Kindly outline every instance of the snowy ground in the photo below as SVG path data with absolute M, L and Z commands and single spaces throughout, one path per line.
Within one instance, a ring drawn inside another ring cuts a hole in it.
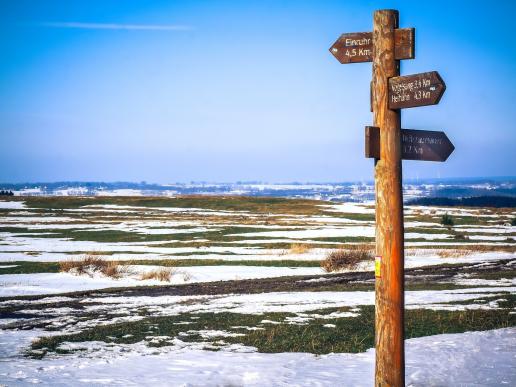
M 290 353 L 270 354 L 258 353 L 250 347 L 235 346 L 216 352 L 202 350 L 178 341 L 173 346 L 150 349 L 142 344 L 124 345 L 106 345 L 102 343 L 90 343 L 85 353 L 34 360 L 22 357 L 19 352 L 38 332 L 31 331 L 18 334 L 14 332 L 2 332 L 0 338 L 2 359 L 0 365 L 0 381 L 11 386 L 17 386 L 38 384 L 54 386 L 86 385 L 161 386 L 333 386 L 337 385 L 370 386 L 374 384 L 374 348 L 359 354 L 331 354 L 318 356 L 307 353 Z M 511 385 L 516 384 L 516 329 L 509 328 L 483 332 L 471 332 L 460 334 L 447 334 L 406 340 L 406 384 L 414 386 L 443 386 L 476 385 L 488 386 Z
M 79 276 L 67 273 L 10 274 L 0 276 L 0 297 L 41 294 L 50 294 L 107 288 L 118 287 L 164 285 L 164 282 L 156 280 L 139 280 L 139 274 L 163 267 L 150 265 L 128 266 L 132 274 L 121 279 L 114 279 L 99 275 L 95 275 L 91 277 L 83 275 Z M 171 281 L 166 283 L 177 284 L 247 279 L 280 277 L 285 276 L 325 274 L 321 268 L 292 267 L 266 267 L 244 266 L 196 266 L 175 269 Z
M 80 276 L 68 273 L 52 273 L 12 274 L 0 275 L 0 297 L 51 294 L 107 288 L 162 285 L 165 283 L 157 280 L 141 280 L 141 274 L 158 269 L 167 269 L 165 266 L 147 265 L 127 265 L 128 274 L 122 278 L 115 279 L 97 274 L 90 276 L 84 275 Z M 266 278 L 326 274 L 320 267 L 284 267 L 250 266 L 229 266 L 197 266 L 176 268 L 172 269 L 172 277 L 168 284 L 180 284 L 204 282 Z M 456 258 L 441 258 L 436 253 L 426 252 L 425 256 L 406 256 L 405 268 L 413 268 L 432 265 L 496 261 L 502 259 L 515 258 L 513 253 L 479 253 Z M 371 271 L 375 268 L 373 261 L 357 265 L 356 271 Z M 478 280 L 474 283 L 470 280 L 463 279 L 460 284 L 483 284 Z M 4 268 L 16 267 L 16 265 L 3 265 Z
M 315 201 L 309 206 L 293 211 L 285 204 L 270 212 L 250 211 L 244 206 L 240 209 L 220 209 L 220 202 L 213 208 L 202 200 L 191 207 L 178 207 L 179 202 L 173 202 L 168 208 L 162 205 L 144 206 L 134 198 L 121 202 L 115 197 L 113 204 L 96 204 L 94 198 L 84 198 L 82 205 L 56 209 L 33 206 L 30 197 L 24 202 L 17 198 L 10 201 L 0 200 L 0 260 L 50 260 L 71 258 L 93 251 L 135 259 L 152 259 L 175 258 L 210 254 L 211 258 L 226 259 L 232 256 L 244 256 L 250 259 L 270 258 L 281 253 L 282 249 L 271 245 L 288 246 L 295 243 L 308 243 L 313 248 L 329 248 L 341 245 L 374 241 L 374 205 L 358 203 L 326 204 Z M 498 246 L 508 248 L 516 246 L 516 227 L 510 225 L 516 211 L 411 206 L 405 209 L 407 247 L 431 248 L 436 245 L 461 248 L 476 246 Z M 453 229 L 440 226 L 440 218 L 444 213 L 452 216 L 457 224 Z M 281 259 L 299 259 L 288 255 Z
M 181 198 L 102 198 L 35 198 L 0 200 L 0 385 L 192 385 L 306 386 L 369 385 L 373 383 L 374 349 L 362 346 L 358 353 L 334 353 L 324 337 L 345 337 L 347 326 L 357 326 L 357 343 L 367 340 L 374 295 L 373 260 L 362 262 L 355 268 L 329 275 L 317 265 L 335 248 L 374 242 L 374 206 L 370 203 L 335 203 L 316 201 L 267 202 L 263 205 L 238 199 L 203 198 L 184 204 Z M 405 259 L 407 288 L 405 302 L 408 317 L 417 323 L 450 321 L 429 336 L 406 340 L 408 385 L 516 385 L 516 308 L 514 304 L 516 289 L 516 227 L 510 224 L 516 213 L 509 209 L 475 209 L 412 206 L 405 209 L 406 250 Z M 120 280 L 96 273 L 81 276 L 48 271 L 52 262 L 76 260 L 91 252 L 104 254 L 104 259 L 120 261 L 139 260 L 144 264 L 129 264 Z M 158 261 L 172 259 L 188 262 L 172 269 L 171 281 L 141 280 L 142 273 L 169 268 Z M 79 341 L 68 336 L 54 349 L 33 347 L 33 340 L 43 337 L 84 334 Z M 305 350 L 291 353 L 289 346 L 316 326 L 315 332 L 304 340 L 313 344 Z M 286 335 L 288 346 L 270 347 L 260 335 Z M 443 213 L 452 216 L 457 225 L 444 228 L 439 222 Z M 225 266 L 207 266 L 209 260 L 236 261 Z M 256 346 L 242 343 L 252 332 L 257 334 Z M 149 332 L 138 337 L 139 323 L 149 324 Z M 101 328 L 109 332 L 103 337 L 88 338 Z M 34 270 L 13 274 L 18 267 Z M 484 332 L 467 332 L 466 328 L 488 330 Z M 44 354 L 42 360 L 24 355 Z M 435 333 L 459 331 L 464 333 L 439 335 Z M 323 348 L 315 352 L 315 342 Z M 207 320 L 196 325 L 197 318 Z

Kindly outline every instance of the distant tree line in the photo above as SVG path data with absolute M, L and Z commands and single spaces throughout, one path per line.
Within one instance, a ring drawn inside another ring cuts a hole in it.
M 4 190 L 0 190 L 0 196 L 14 196 L 14 193 L 11 191 Z
M 436 206 L 454 206 L 477 207 L 513 208 L 516 207 L 516 197 L 510 196 L 477 196 L 475 197 L 456 198 L 442 197 L 434 197 L 418 198 L 410 201 L 406 204 L 413 205 Z

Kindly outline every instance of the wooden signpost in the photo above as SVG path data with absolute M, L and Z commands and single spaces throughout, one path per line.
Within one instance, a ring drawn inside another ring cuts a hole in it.
M 343 34 L 330 48 L 330 52 L 342 63 L 373 62 L 373 75 L 371 85 L 371 105 L 374 126 L 366 128 L 366 157 L 375 157 L 376 239 L 375 277 L 375 345 L 376 353 L 375 386 L 404 386 L 405 378 L 404 333 L 404 241 L 402 179 L 402 159 L 413 160 L 444 161 L 455 148 L 442 132 L 401 129 L 401 114 L 400 109 L 437 104 L 445 91 L 445 85 L 438 73 L 434 72 L 405 76 L 399 74 L 399 59 L 414 59 L 414 29 L 398 29 L 399 15 L 396 10 L 380 10 L 373 13 L 373 32 Z

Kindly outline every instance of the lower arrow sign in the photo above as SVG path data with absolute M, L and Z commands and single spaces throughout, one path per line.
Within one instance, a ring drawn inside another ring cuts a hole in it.
M 407 129 L 401 129 L 402 148 L 401 157 L 405 160 L 436 161 L 442 162 L 446 160 L 455 148 L 444 132 L 438 131 L 430 131 Z M 366 158 L 380 158 L 380 138 L 381 132 L 378 127 L 366 126 L 365 131 L 366 147 L 365 152 Z

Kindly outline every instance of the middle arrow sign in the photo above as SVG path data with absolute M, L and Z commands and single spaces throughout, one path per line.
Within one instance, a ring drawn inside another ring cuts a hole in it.
M 445 83 L 436 71 L 431 72 L 421 73 L 412 75 L 389 78 L 388 97 L 389 109 L 398 109 L 422 106 L 433 105 L 437 104 L 440 100 L 446 88 Z

